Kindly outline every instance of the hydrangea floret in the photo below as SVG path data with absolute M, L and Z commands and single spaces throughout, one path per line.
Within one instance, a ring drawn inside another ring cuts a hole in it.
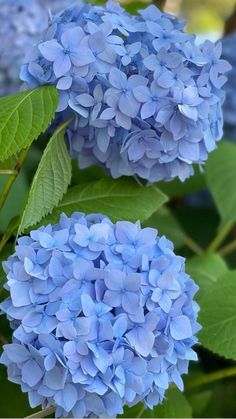
M 49 22 L 49 12 L 56 13 L 68 6 L 74 1 L 72 0 L 0 0 L 0 85 L 0 96 L 18 92 L 22 83 L 19 76 L 21 67 L 27 58 L 26 58 L 34 43 L 39 42 L 41 34 L 48 26 Z
M 197 47 L 194 36 L 184 32 L 184 23 L 174 16 L 162 12 L 152 4 L 139 12 L 137 16 L 133 16 L 126 12 L 118 3 L 109 1 L 104 7 L 89 5 L 76 5 L 65 10 L 54 18 L 28 62 L 22 69 L 21 78 L 31 87 L 49 83 L 56 85 L 60 94 L 60 102 L 58 110 L 62 119 L 66 118 L 71 112 L 75 112 L 77 117 L 68 134 L 71 155 L 78 160 L 79 166 L 83 168 L 96 164 L 104 166 L 114 178 L 124 175 L 132 176 L 136 175 L 149 181 L 170 180 L 176 177 L 184 180 L 193 173 L 193 164 L 201 164 L 206 161 L 208 155 L 216 146 L 216 142 L 222 137 L 222 104 L 224 97 L 222 87 L 226 80 L 225 74 L 231 66 L 221 58 L 221 43 L 215 45 L 209 41 Z
M 223 38 L 222 41 L 223 52 L 222 53 L 223 57 L 231 63 L 232 69 L 228 76 L 228 80 L 225 86 L 226 95 L 226 99 L 224 103 L 223 109 L 224 121 L 224 135 L 226 139 L 236 140 L 236 92 L 235 94 L 236 88 L 236 61 L 235 57 L 234 50 L 236 43 L 236 32 L 235 32 Z
M 172 243 L 164 237 L 159 237 L 154 228 L 141 228 L 140 224 L 123 221 L 113 223 L 106 217 L 98 214 L 88 215 L 76 212 L 70 218 L 62 214 L 58 224 L 42 227 L 19 239 L 14 254 L 3 264 L 8 280 L 6 288 L 11 294 L 1 305 L 1 309 L 6 313 L 13 330 L 13 343 L 5 345 L 0 361 L 8 367 L 8 379 L 20 385 L 23 392 L 28 393 L 31 408 L 40 405 L 44 408 L 55 405 L 56 416 L 90 417 L 112 417 L 122 413 L 125 405 L 131 406 L 141 401 L 150 409 L 161 402 L 171 382 L 183 390 L 182 374 L 187 373 L 189 361 L 198 358 L 192 347 L 197 341 L 196 332 L 200 329 L 197 321 L 198 305 L 193 299 L 198 288 L 190 277 L 185 273 L 184 258 L 175 255 Z

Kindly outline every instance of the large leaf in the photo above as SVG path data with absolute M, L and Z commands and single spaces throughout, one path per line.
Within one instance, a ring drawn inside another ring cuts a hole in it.
M 58 95 L 56 87 L 51 85 L 52 86 L 46 86 L 5 97 L 0 98 L 0 161 L 6 159 L 12 155 L 14 155 L 31 144 L 33 140 L 37 138 L 48 126 L 52 120 L 57 107 Z
M 45 216 L 51 212 L 55 206 L 57 206 L 67 189 L 71 179 L 71 161 L 64 139 L 65 129 L 68 122 L 66 122 L 59 127 L 54 134 L 48 144 L 44 152 L 33 180 L 26 206 L 23 213 L 18 233 L 24 232 L 26 228 L 37 223 Z
M 219 278 L 216 282 L 211 285 L 206 289 L 202 298 L 201 299 L 201 307 L 199 319 L 199 323 L 202 325 L 202 329 L 199 335 L 200 340 L 203 345 L 204 346 L 211 351 L 227 358 L 236 360 L 236 270 L 225 274 Z
M 226 141 L 221 143 L 216 151 L 211 154 L 207 163 L 205 171 L 207 183 L 215 202 L 221 217 L 225 223 L 225 221 L 236 221 L 236 148 L 236 144 L 227 142 Z
M 158 182 L 157 185 L 162 191 L 170 197 L 181 197 L 194 192 L 199 191 L 205 188 L 206 184 L 204 174 L 199 171 L 198 167 L 195 167 L 195 174 L 183 182 L 178 179 L 174 179 L 173 181 L 169 182 Z
M 203 417 L 207 417 L 201 415 L 204 414 L 206 409 L 212 400 L 212 398 L 213 392 L 208 390 L 205 391 L 203 391 L 192 394 L 188 397 L 188 400 L 193 410 L 193 417 L 198 418 Z
M 158 232 L 159 236 L 164 235 L 170 240 L 174 243 L 176 248 L 179 248 L 183 246 L 185 242 L 185 234 L 180 224 L 172 212 L 167 206 L 164 206 L 151 216 L 151 218 L 146 221 L 145 225 L 152 227 L 158 228 Z
M 214 283 L 224 274 L 229 270 L 225 262 L 220 255 L 216 254 L 207 254 L 202 256 L 195 256 L 187 260 L 186 265 L 186 270 L 189 275 L 193 278 L 200 288 L 197 294 L 197 299 L 199 299 L 203 296 L 205 291 L 208 286 Z
M 157 406 L 155 409 L 155 418 L 191 418 L 192 416 L 192 409 L 190 405 L 184 395 L 178 389 L 174 388 L 170 388 L 167 392 L 166 394 L 166 398 L 165 402 L 161 405 Z
M 23 169 L 17 177 L 13 185 L 5 202 L 3 207 L 0 212 L 0 233 L 4 233 L 8 225 L 12 218 L 19 215 L 23 208 L 25 200 L 28 190 L 28 182 L 25 170 Z M 0 176 L 0 193 L 1 193 L 7 180 L 7 176 Z
M 40 408 L 33 410 L 30 408 L 27 395 L 21 391 L 20 386 L 12 383 L 7 380 L 7 375 L 6 368 L 1 365 L 0 368 L 0 390 L 1 394 L 0 401 L 0 413 L 1 417 L 11 418 L 12 417 L 24 417 L 31 414 L 36 410 Z
M 123 417 L 126 418 L 192 418 L 192 409 L 190 405 L 183 394 L 179 390 L 175 388 L 170 388 L 166 394 L 166 398 L 162 405 L 158 405 L 152 410 L 145 408 L 141 403 L 131 408 L 126 408 Z
M 57 222 L 62 212 L 70 215 L 75 211 L 81 211 L 87 213 L 102 213 L 110 217 L 113 221 L 124 220 L 136 221 L 137 220 L 144 221 L 150 217 L 157 209 L 167 201 L 167 197 L 154 186 L 144 187 L 140 187 L 136 182 L 131 179 L 126 178 L 117 180 L 113 180 L 110 178 L 105 178 L 98 181 L 83 184 L 69 188 L 68 192 L 63 198 L 60 204 L 53 210 L 52 214 L 48 216 L 43 220 L 43 224 L 52 223 Z

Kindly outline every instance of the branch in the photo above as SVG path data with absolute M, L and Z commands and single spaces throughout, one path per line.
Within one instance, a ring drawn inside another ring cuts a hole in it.
M 220 246 L 224 241 L 232 229 L 234 225 L 234 222 L 230 221 L 228 222 L 227 222 L 214 239 L 209 246 L 207 250 L 209 252 L 215 252 Z
M 185 388 L 188 390 L 202 385 L 207 384 L 223 379 L 234 376 L 236 375 L 236 366 L 230 368 L 224 369 L 207 374 L 201 375 L 200 376 L 195 378 L 190 381 L 186 382 Z
M 184 243 L 188 248 L 192 250 L 192 252 L 199 256 L 202 256 L 204 253 L 203 249 L 190 237 L 189 236 L 185 236 L 184 239 Z
M 48 416 L 54 413 L 55 411 L 55 407 L 50 407 L 45 409 L 44 409 L 31 415 L 24 418 L 24 419 L 39 418 L 43 418 Z

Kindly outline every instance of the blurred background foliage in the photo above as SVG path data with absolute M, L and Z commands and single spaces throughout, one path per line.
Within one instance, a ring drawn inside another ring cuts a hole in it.
M 166 11 L 180 16 L 188 22 L 187 27 L 188 31 L 200 34 L 203 33 L 215 33 L 219 37 L 224 31 L 224 26 L 226 21 L 232 13 L 235 6 L 236 5 L 235 0 L 166 0 L 155 0 L 155 4 L 159 7 L 162 8 Z M 141 6 L 144 7 L 151 2 L 146 0 L 142 2 L 140 2 L 122 0 L 122 3 L 131 11 L 136 9 Z

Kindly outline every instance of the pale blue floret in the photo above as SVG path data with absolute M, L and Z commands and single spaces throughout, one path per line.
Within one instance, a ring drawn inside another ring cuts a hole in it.
M 172 244 L 164 237 L 159 237 L 156 230 L 151 228 L 141 228 L 140 224 L 123 221 L 113 224 L 109 219 L 99 214 L 86 215 L 75 212 L 70 218 L 62 214 L 58 224 L 42 227 L 19 239 L 14 254 L 3 264 L 8 280 L 5 287 L 11 294 L 1 305 L 2 311 L 6 313 L 13 330 L 13 343 L 5 345 L 0 361 L 8 367 L 8 379 L 22 386 L 22 391 L 28 393 L 30 406 L 56 407 L 56 417 L 112 417 L 122 413 L 125 405 L 131 406 L 141 401 L 150 409 L 163 401 L 166 388 L 172 383 L 183 389 L 182 374 L 187 373 L 190 360 L 196 360 L 197 356 L 192 347 L 197 341 L 196 334 L 199 329 L 197 321 L 198 306 L 193 298 L 198 288 L 184 270 L 184 259 L 174 254 Z

